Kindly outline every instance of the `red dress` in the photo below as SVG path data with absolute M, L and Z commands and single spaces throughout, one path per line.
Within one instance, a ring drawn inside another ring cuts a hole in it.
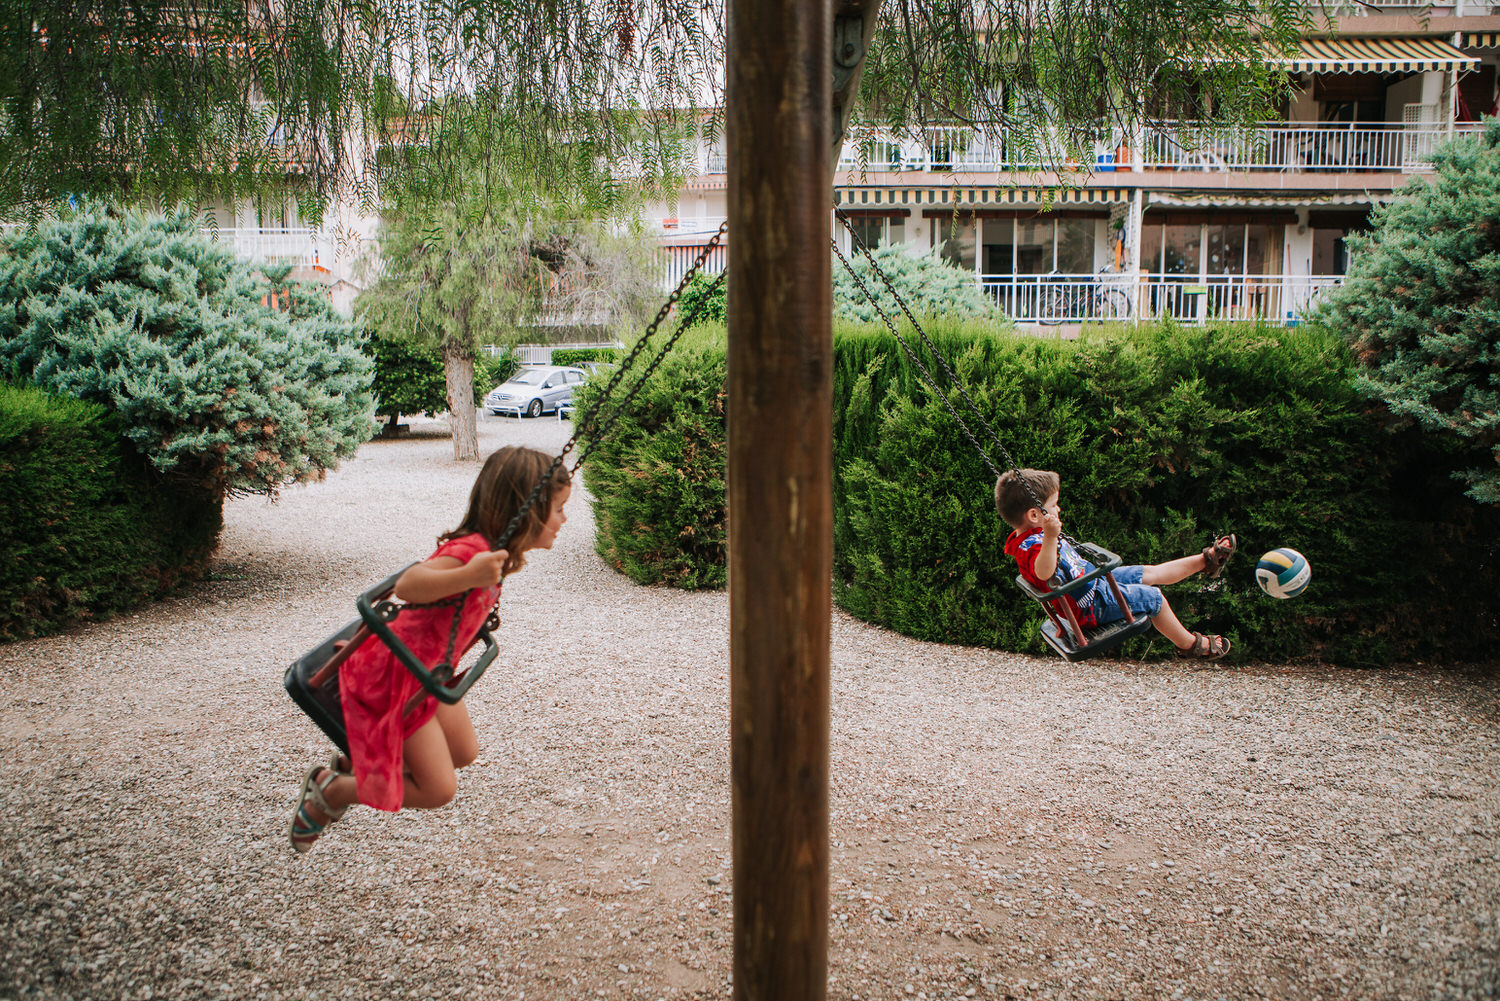
M 435 716 L 437 701 L 429 696 L 405 718 L 402 711 L 412 696 L 422 690 L 419 682 L 376 637 L 366 640 L 340 668 L 339 683 L 342 708 L 360 801 L 381 810 L 398 811 L 404 798 L 403 741 Z M 454 607 L 407 608 L 392 622 L 392 629 L 425 665 L 439 664 L 446 654 Z M 456 659 L 474 640 L 501 589 L 496 587 L 474 589 L 465 594 L 454 652 Z M 476 533 L 444 541 L 430 557 L 451 556 L 465 563 L 490 547 L 483 536 Z

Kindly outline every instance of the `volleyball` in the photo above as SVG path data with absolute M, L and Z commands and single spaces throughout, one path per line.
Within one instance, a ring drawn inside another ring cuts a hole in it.
M 1258 562 L 1255 572 L 1256 581 L 1263 591 L 1274 598 L 1285 599 L 1295 597 L 1304 591 L 1311 578 L 1310 565 L 1303 555 L 1291 548 L 1280 548 L 1265 553 Z

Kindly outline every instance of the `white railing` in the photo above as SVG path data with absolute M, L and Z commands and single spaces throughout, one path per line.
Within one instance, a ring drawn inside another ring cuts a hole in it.
M 676 287 L 706 245 L 706 240 L 704 244 L 693 246 L 669 246 L 660 248 L 663 257 L 662 288 L 669 291 Z M 727 266 L 727 254 L 726 249 L 721 243 L 706 259 L 701 269 L 702 273 L 713 275 L 723 271 Z
M 653 218 L 644 220 L 648 231 L 657 236 L 680 236 L 699 235 L 710 236 L 717 231 L 721 224 L 725 221 L 725 217 L 709 216 L 691 216 L 687 217 L 671 217 Z
M 1453 8 L 1461 5 L 1462 0 L 1374 0 L 1368 4 L 1354 0 L 1308 0 L 1305 6 L 1338 17 L 1365 15 L 1416 13 L 1428 8 L 1450 14 Z
M 1264 275 L 1188 275 L 1103 273 L 1099 274 L 981 275 L 978 282 L 1000 311 L 1017 322 L 1047 324 L 1097 322 L 1143 318 L 1171 317 L 1181 322 L 1198 323 L 1208 320 L 1257 321 L 1294 325 L 1325 290 L 1341 285 L 1342 276 Z
M 1017 135 L 1003 133 L 997 136 L 966 127 L 925 127 L 919 139 L 905 139 L 878 132 L 872 137 L 856 137 L 843 146 L 837 166 L 841 173 L 913 171 L 952 173 L 1031 170 L 1048 163 L 1066 162 L 1069 155 L 1059 134 L 1049 131 L 1038 142 L 1034 136 L 1023 142 Z M 1089 145 L 1084 155 L 1094 164 L 1112 169 L 1117 144 L 1102 131 Z
M 332 269 L 338 259 L 336 242 L 330 237 L 310 228 L 223 228 L 215 229 L 206 227 L 201 230 L 202 235 L 230 248 L 241 258 Z
M 1408 171 L 1429 169 L 1423 158 L 1442 142 L 1477 129 L 1472 125 L 1403 127 L 1400 123 L 1378 124 L 1309 123 L 1264 124 L 1254 130 L 1229 136 L 1213 136 L 1196 122 L 1154 123 L 1146 133 L 1141 165 L 1146 170 L 1214 171 L 1296 171 L 1319 172 Z

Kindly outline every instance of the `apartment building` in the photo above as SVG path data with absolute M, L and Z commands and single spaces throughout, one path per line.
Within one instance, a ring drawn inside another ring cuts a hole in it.
M 934 250 L 968 270 L 1005 313 L 1021 322 L 1074 322 L 1096 318 L 1169 315 L 1190 323 L 1209 318 L 1258 319 L 1292 324 L 1321 292 L 1340 283 L 1348 265 L 1345 238 L 1369 226 L 1370 211 L 1429 168 L 1422 158 L 1444 140 L 1478 128 L 1478 118 L 1496 112 L 1496 82 L 1500 53 L 1500 5 L 1460 0 L 1421 4 L 1400 0 L 1341 0 L 1283 61 L 1296 88 L 1279 119 L 1227 136 L 1193 120 L 1146 119 L 1128 134 L 1101 130 L 1091 171 L 1025 162 L 1016 144 L 967 129 L 932 127 L 914 142 L 874 133 L 844 147 L 833 198 L 868 245 L 893 243 Z M 678 274 L 726 215 L 724 159 L 720 150 L 704 149 L 699 171 L 653 222 Z

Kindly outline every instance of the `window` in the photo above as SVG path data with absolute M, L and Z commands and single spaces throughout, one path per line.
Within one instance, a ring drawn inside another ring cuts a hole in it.
M 983 273 L 991 275 L 1034 275 L 1055 272 L 1070 274 L 1088 274 L 1094 272 L 1096 218 L 1068 218 L 1033 217 L 1017 219 L 1008 218 L 985 220 L 983 224 Z
M 1172 223 L 1154 222 L 1142 226 L 1140 267 L 1146 272 L 1156 274 L 1195 276 L 1276 274 L 1280 270 L 1281 225 L 1236 222 L 1226 223 Z
M 940 254 L 943 259 L 966 270 L 974 270 L 976 261 L 976 235 L 973 217 L 960 218 L 956 221 L 950 216 L 934 219 L 931 234 L 932 246 L 941 248 Z
M 852 232 L 864 246 L 872 250 L 880 246 L 884 241 L 885 219 L 879 216 L 859 215 L 849 215 L 850 228 Z M 851 243 L 851 249 L 858 245 Z

